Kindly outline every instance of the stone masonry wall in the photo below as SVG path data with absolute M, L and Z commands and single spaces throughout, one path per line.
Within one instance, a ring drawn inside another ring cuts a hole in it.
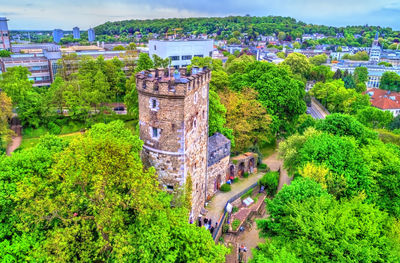
M 219 186 L 227 182 L 226 181 L 227 175 L 230 158 L 231 157 L 227 156 L 226 157 L 220 160 L 216 163 L 211 166 L 208 167 L 208 180 L 207 195 L 207 199 L 211 198 L 217 191 L 216 187 L 219 182 Z

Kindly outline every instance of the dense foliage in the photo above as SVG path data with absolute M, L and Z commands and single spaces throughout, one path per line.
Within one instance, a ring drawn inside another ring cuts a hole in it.
M 294 40 L 297 38 L 301 38 L 303 34 L 321 33 L 327 36 L 327 38 L 316 40 L 309 40 L 302 44 L 306 47 L 312 47 L 318 44 L 327 44 L 343 46 L 370 46 L 375 36 L 376 30 L 385 36 L 385 41 L 381 41 L 386 49 L 392 44 L 394 39 L 398 37 L 398 32 L 391 29 L 367 25 L 361 26 L 334 27 L 321 25 L 307 24 L 289 17 L 269 16 L 265 17 L 247 16 L 231 16 L 227 17 L 178 18 L 165 19 L 129 20 L 114 22 L 109 22 L 95 27 L 96 35 L 97 39 L 101 41 L 130 41 L 135 39 L 139 42 L 144 42 L 154 37 L 156 33 L 161 37 L 168 35 L 184 36 L 206 34 L 211 36 L 216 39 L 222 39 L 229 40 L 230 43 L 237 43 L 239 38 L 247 42 L 251 40 L 256 40 L 259 35 L 276 35 L 279 40 Z M 336 37 L 340 33 L 343 37 Z M 361 37 L 355 38 L 358 33 Z
M 289 186 L 283 188 L 272 201 L 268 201 L 267 206 L 270 215 L 268 219 L 260 220 L 258 224 L 264 234 L 272 238 L 264 244 L 259 245 L 260 251 L 255 251 L 254 262 L 270 262 L 283 253 L 294 259 L 289 262 L 397 262 L 400 256 L 399 249 L 400 244 L 397 235 L 399 235 L 398 222 L 372 205 L 364 202 L 362 197 L 356 197 L 347 201 L 337 201 L 317 184 L 311 180 L 296 180 Z
M 289 68 L 285 66 L 277 66 L 271 63 L 261 62 L 257 61 L 249 64 L 242 69 L 237 69 L 230 76 L 231 88 L 240 92 L 244 88 L 249 87 L 255 89 L 258 93 L 257 98 L 260 102 L 268 111 L 271 115 L 273 120 L 272 126 L 274 132 L 291 132 L 299 116 L 306 111 L 306 105 L 303 99 L 305 95 L 304 87 L 304 83 L 294 78 Z
M 62 139 L 48 135 L 34 148 L 18 152 L 9 157 L 0 157 L 0 180 L 3 190 L 0 196 L 0 218 L 2 227 L 0 234 L 0 260 L 13 261 L 91 262 L 95 261 L 120 262 L 185 262 L 196 261 L 224 262 L 225 247 L 215 245 L 209 232 L 204 229 L 188 223 L 188 210 L 186 205 L 171 207 L 172 197 L 159 189 L 154 169 L 144 169 L 139 156 L 142 142 L 128 130 L 124 126 L 122 122 L 114 122 L 107 125 L 99 124 L 67 145 Z

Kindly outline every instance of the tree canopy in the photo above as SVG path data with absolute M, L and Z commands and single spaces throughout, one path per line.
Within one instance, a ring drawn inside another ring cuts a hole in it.
M 68 262 L 72 261 L 89 262 L 97 261 L 120 262 L 173 262 L 208 261 L 223 262 L 226 249 L 219 245 L 215 245 L 209 232 L 204 229 L 188 223 L 188 210 L 185 206 L 171 207 L 172 196 L 160 190 L 154 168 L 144 169 L 139 154 L 143 143 L 126 128 L 122 122 L 113 122 L 109 124 L 98 124 L 86 133 L 78 137 L 68 145 L 62 139 L 52 136 L 43 138 L 40 144 L 33 148 L 0 159 L 0 180 L 6 192 L 0 196 L 2 230 L 0 233 L 1 259 L 11 261 L 47 261 Z

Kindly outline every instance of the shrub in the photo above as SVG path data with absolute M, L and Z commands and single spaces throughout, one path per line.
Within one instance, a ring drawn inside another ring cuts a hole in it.
M 267 170 L 268 167 L 267 164 L 263 163 L 260 163 L 258 166 L 259 169 L 262 170 Z
M 237 177 L 236 176 L 233 180 L 234 184 L 235 183 L 239 182 L 239 178 Z
M 250 189 L 246 192 L 246 193 L 241 196 L 241 198 L 242 200 L 252 195 L 252 194 L 254 190 L 254 188 Z
M 238 161 L 236 160 L 232 160 L 232 163 L 235 165 L 237 165 Z
M 220 189 L 222 192 L 227 192 L 231 191 L 231 186 L 228 184 L 223 184 Z
M 235 231 L 237 230 L 240 224 L 240 220 L 238 219 L 234 219 L 234 221 L 232 223 L 232 230 Z
M 245 172 L 243 175 L 244 178 L 248 178 L 249 174 L 248 172 Z
M 229 229 L 229 225 L 225 224 L 224 224 L 222 228 L 222 233 L 227 233 Z
M 239 210 L 238 207 L 234 206 L 232 209 L 232 213 L 235 213 Z
M 61 132 L 61 127 L 57 125 L 57 124 L 53 122 L 49 122 L 48 125 L 48 130 L 50 134 L 59 135 Z
M 270 196 L 272 196 L 276 193 L 279 182 L 279 173 L 277 172 L 267 172 L 258 182 L 260 186 L 264 186 L 267 194 Z

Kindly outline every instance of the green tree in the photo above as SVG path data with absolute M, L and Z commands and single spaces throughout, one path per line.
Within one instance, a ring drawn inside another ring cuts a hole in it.
M 254 145 L 266 143 L 271 141 L 272 137 L 270 125 L 271 123 L 271 118 L 266 110 L 256 98 L 257 96 L 257 92 L 249 88 L 240 92 L 234 92 L 230 90 L 225 90 L 219 94 L 222 102 L 226 109 L 226 127 L 233 130 L 233 134 L 235 139 L 235 151 L 243 151 Z
M 154 63 L 153 62 L 147 53 L 140 53 L 139 56 L 137 63 L 137 67 L 135 68 L 135 72 L 137 72 L 150 69 L 154 67 Z
M 356 116 L 357 120 L 367 127 L 374 129 L 376 129 L 389 128 L 389 124 L 393 122 L 393 117 L 392 113 L 387 111 L 383 111 L 377 108 L 373 107 L 365 107 L 365 108 L 358 110 Z
M 374 182 L 372 191 L 374 195 L 373 200 L 380 208 L 385 210 L 397 218 L 400 216 L 400 167 L 399 149 L 389 144 L 385 144 L 376 140 L 375 142 L 363 147 L 362 152 L 364 161 L 369 168 Z
M 12 53 L 10 51 L 6 50 L 0 50 L 0 57 L 10 57 Z
M 144 169 L 140 159 L 140 154 L 142 142 L 128 130 L 124 128 L 124 122 L 118 121 L 107 125 L 101 124 L 94 125 L 91 130 L 79 136 L 67 146 L 61 139 L 54 137 L 46 137 L 38 146 L 26 151 L 22 151 L 11 157 L 0 158 L 0 181 L 12 198 L 0 194 L 0 219 L 3 226 L 0 232 L 1 259 L 20 261 L 47 261 L 68 262 L 78 260 L 82 262 L 104 261 L 115 262 L 190 262 L 197 261 L 224 262 L 227 249 L 220 245 L 216 245 L 208 231 L 188 223 L 188 212 L 187 206 L 171 207 L 172 196 L 160 190 L 154 168 Z
M 170 58 L 163 59 L 155 54 L 153 54 L 153 60 L 155 69 L 156 68 L 168 68 L 170 66 L 171 62 Z
M 310 63 L 316 66 L 319 66 L 327 62 L 328 56 L 325 54 L 320 54 L 322 55 L 317 55 L 310 58 L 309 59 Z
M 11 119 L 12 115 L 12 102 L 10 98 L 3 92 L 0 91 L 0 156 L 4 151 L 11 139 L 12 132 L 9 128 L 9 120 Z
M 233 134 L 233 130 L 225 127 L 226 125 L 226 112 L 227 112 L 225 107 L 220 101 L 220 97 L 215 91 L 211 90 L 209 92 L 209 136 L 211 136 L 218 132 L 226 136 L 227 138 L 231 140 L 232 147 L 235 147 L 235 143 Z
M 381 79 L 379 88 L 382 89 L 394 91 L 400 91 L 400 77 L 397 73 L 389 71 L 385 72 L 384 72 Z
M 340 202 L 325 194 L 320 195 L 316 194 L 297 200 L 292 200 L 285 206 L 273 203 L 279 196 L 279 192 L 275 199 L 266 206 L 271 215 L 263 225 L 269 226 L 262 231 L 268 234 L 272 231 L 277 235 L 271 238 L 275 247 L 283 247 L 294 257 L 307 262 L 396 262 L 399 258 L 398 248 L 399 242 L 393 238 L 392 233 L 399 230 L 393 228 L 396 224 L 394 220 L 371 204 L 364 203 L 361 197 L 345 202 Z M 264 253 L 260 251 L 255 253 Z
M 346 89 L 344 86 L 344 82 L 340 80 L 336 80 L 324 83 L 320 82 L 316 83 L 312 89 L 311 88 L 310 94 L 319 100 L 327 108 L 329 112 L 334 113 L 356 113 L 356 111 L 366 106 L 370 106 L 370 99 L 368 95 L 360 94 L 356 90 L 352 89 Z
M 293 44 L 293 48 L 296 49 L 300 49 L 301 47 L 300 43 L 298 42 L 294 42 Z
M 277 52 L 276 54 L 278 58 L 285 59 L 286 56 L 284 52 Z
M 364 126 L 354 117 L 349 115 L 335 113 L 330 115 L 329 115 L 324 119 L 320 121 L 316 124 L 316 129 L 336 135 L 341 136 L 351 136 L 363 143 L 367 142 L 368 139 L 377 139 L 377 134 Z
M 260 102 L 270 113 L 273 120 L 273 132 L 292 132 L 298 117 L 306 111 L 306 105 L 304 101 L 305 92 L 304 88 L 304 84 L 300 81 L 294 78 L 289 69 L 285 66 L 277 66 L 271 63 L 257 61 L 246 66 L 244 71 L 235 73 L 230 76 L 230 87 L 234 90 L 242 90 L 243 88 L 250 87 L 256 90 L 259 93 L 257 98 Z
M 0 81 L 0 87 L 11 99 L 14 107 L 16 106 L 26 98 L 28 94 L 28 92 L 33 90 L 32 85 L 32 81 L 29 80 L 28 77 L 30 73 L 26 67 L 17 66 L 17 67 L 8 68 L 7 71 L 2 74 L 2 78 Z
M 357 67 L 354 71 L 354 78 L 357 84 L 360 83 L 364 83 L 368 81 L 368 69 L 365 67 Z
M 113 50 L 116 51 L 123 51 L 127 49 L 125 47 L 121 45 L 118 45 L 114 47 Z
M 290 53 L 283 62 L 282 64 L 284 65 L 288 65 L 290 68 L 293 74 L 298 75 L 302 78 L 306 79 L 308 76 L 311 69 L 311 65 L 309 61 L 305 55 L 298 53 Z

